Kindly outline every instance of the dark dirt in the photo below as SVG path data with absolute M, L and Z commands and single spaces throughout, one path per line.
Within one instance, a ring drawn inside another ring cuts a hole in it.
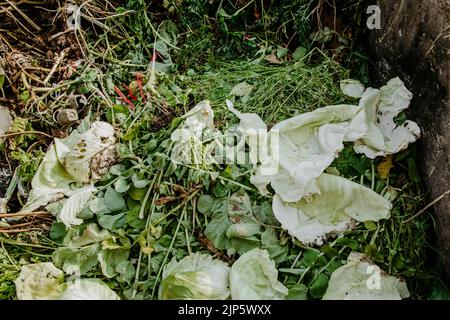
M 450 98 L 449 94 L 450 80 L 450 0 L 425 0 L 421 1 L 411 0 L 397 1 L 377 1 L 381 8 L 381 30 L 367 30 L 368 44 L 372 62 L 372 78 L 376 80 L 374 85 L 378 86 L 383 84 L 392 77 L 400 75 L 408 88 L 415 94 L 408 115 L 419 124 L 422 130 L 422 137 L 418 144 L 419 149 L 418 153 L 422 175 L 426 186 L 429 191 L 428 200 L 432 201 L 440 196 L 450 189 Z M 441 259 L 444 263 L 448 281 L 450 281 L 450 194 L 434 205 L 436 221 L 436 237 Z
M 5 158 L 3 153 L 0 153 L 0 198 L 4 196 L 6 192 L 6 190 L 9 184 L 10 179 L 12 174 L 10 170 L 10 167 Z

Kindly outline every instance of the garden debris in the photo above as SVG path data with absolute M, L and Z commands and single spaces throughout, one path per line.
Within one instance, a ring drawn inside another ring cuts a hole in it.
M 0 218 L 0 298 L 39 299 L 315 299 L 334 297 L 333 285 L 348 278 L 344 269 L 360 268 L 367 258 L 356 260 L 355 254 L 366 256 L 392 276 L 382 275 L 381 283 L 397 284 L 399 274 L 406 279 L 412 298 L 426 297 L 424 274 L 435 280 L 437 276 L 427 271 L 429 217 L 425 214 L 409 224 L 403 223 L 422 207 L 423 192 L 415 163 L 414 143 L 421 130 L 403 114 L 412 97 L 399 78 L 378 89 L 368 88 L 367 61 L 350 48 L 350 39 L 327 23 L 326 33 L 313 33 L 314 40 L 339 41 L 340 49 L 321 51 L 310 40 L 309 20 L 324 4 L 313 6 L 311 0 L 276 1 L 268 9 L 255 2 L 190 2 L 189 6 L 174 3 L 153 7 L 141 0 L 109 3 L 93 0 L 77 7 L 71 0 L 62 7 L 50 1 L 38 8 L 28 3 L 7 4 L 0 36 L 1 67 L 0 74 L 0 110 L 11 118 L 0 137 L 0 170 L 7 172 L 4 185 L 10 185 Z M 389 292 L 388 298 L 406 298 L 406 285 L 401 282 L 400 291 Z
M 60 110 L 59 110 L 56 117 L 59 124 L 63 125 L 67 125 L 72 123 L 78 120 L 78 114 L 76 110 L 74 109 L 62 109 Z

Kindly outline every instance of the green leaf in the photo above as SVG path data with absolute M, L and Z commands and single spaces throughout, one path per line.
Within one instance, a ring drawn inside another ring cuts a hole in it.
M 118 211 L 124 208 L 125 204 L 125 201 L 122 195 L 111 187 L 108 187 L 104 197 L 105 204 L 108 209 L 112 211 Z
M 288 292 L 287 300 L 307 300 L 307 297 L 308 289 L 305 285 L 301 284 L 296 284 L 290 288 L 289 289 L 289 294 Z
M 125 223 L 131 227 L 137 229 L 144 229 L 145 227 L 145 220 L 139 218 L 140 206 L 136 206 L 129 210 L 126 214 Z
M 286 57 L 287 53 L 288 55 L 289 50 L 288 48 L 278 47 L 276 51 L 276 55 L 278 59 L 282 59 L 282 58 Z
M 100 215 L 111 212 L 106 205 L 105 199 L 103 198 L 96 198 L 92 200 L 89 205 L 90 210 L 94 213 Z
M 228 217 L 228 213 L 218 212 L 213 215 L 212 220 L 208 224 L 204 232 L 208 239 L 213 242 L 214 246 L 219 249 L 224 250 L 230 246 L 230 240 L 226 237 L 226 232 L 232 224 Z
M 129 253 L 129 249 L 104 249 L 99 252 L 98 257 L 100 264 L 102 272 L 106 277 L 111 278 L 118 274 L 116 270 L 119 264 L 127 261 Z
M 303 47 L 297 47 L 294 52 L 292 56 L 292 57 L 294 60 L 295 61 L 300 61 L 305 55 L 307 51 L 307 49 Z
M 261 222 L 268 225 L 277 226 L 280 224 L 273 214 L 272 205 L 269 201 L 263 201 L 259 207 L 255 208 L 254 213 L 256 218 Z
M 245 238 L 253 236 L 259 233 L 260 233 L 261 228 L 259 224 L 253 223 L 235 223 L 237 224 L 233 224 L 227 229 L 226 236 L 229 238 Z
M 321 298 L 325 293 L 328 286 L 329 277 L 322 273 L 318 275 L 309 288 L 309 292 L 312 297 L 315 298 Z
M 63 241 L 63 246 L 56 249 L 52 255 L 53 262 L 56 266 L 61 268 L 68 274 L 78 274 L 83 275 L 85 274 L 98 264 L 97 256 L 101 248 L 101 242 L 111 238 L 111 236 L 107 230 L 99 230 L 97 224 L 91 223 L 86 228 L 81 235 L 78 235 L 79 231 L 74 229 L 70 230 Z
M 0 66 L 0 88 L 1 90 L 4 84 L 5 74 L 5 73 L 1 65 Z
M 237 252 L 237 253 L 241 255 L 253 249 L 261 247 L 260 246 L 260 241 L 258 238 L 254 237 L 248 237 L 246 238 L 233 238 L 229 240 L 231 244 L 229 248 L 227 248 L 227 255 L 231 255 Z
M 212 211 L 215 205 L 215 200 L 212 196 L 208 195 L 201 195 L 198 200 L 197 205 L 197 207 L 200 213 L 205 214 L 210 214 Z
M 122 227 L 125 222 L 125 218 L 124 218 L 126 213 L 119 213 L 121 214 L 111 215 L 107 215 L 109 214 L 102 215 L 98 218 L 98 222 L 100 226 L 106 229 L 113 231 Z
M 79 273 L 81 275 L 85 274 L 98 264 L 97 256 L 101 248 L 100 243 L 96 243 L 82 248 L 77 249 L 73 249 L 68 247 L 60 247 L 55 250 L 52 255 L 53 262 L 57 267 L 61 267 L 68 274 L 75 274 Z
M 251 92 L 253 90 L 253 86 L 245 82 L 241 82 L 233 87 L 230 93 L 230 94 L 235 96 L 237 97 L 241 97 L 248 96 Z
M 113 105 L 113 107 L 112 108 L 108 108 L 106 112 L 106 117 L 108 122 L 111 123 L 115 122 L 121 124 L 125 122 L 129 115 L 129 107 L 126 105 Z
M 60 222 L 54 221 L 50 229 L 50 239 L 54 240 L 55 242 L 62 243 L 63 240 L 66 235 L 67 234 L 65 225 L 64 224 Z
M 320 256 L 320 252 L 313 250 L 306 250 L 303 255 L 303 259 L 302 260 L 303 264 L 307 266 L 307 267 L 311 267 L 315 265 L 315 263 L 319 260 Z
M 127 260 L 119 262 L 116 267 L 116 271 L 119 275 L 118 276 L 118 281 L 122 282 L 131 283 L 135 276 L 135 272 L 136 272 L 135 268 L 131 262 Z
M 218 198 L 222 198 L 226 196 L 229 192 L 229 191 L 222 183 L 218 182 L 218 184 L 217 182 L 213 188 L 213 191 L 214 195 Z
M 337 243 L 343 245 L 341 246 L 346 246 L 352 249 L 352 250 L 356 250 L 358 249 L 360 245 L 359 242 L 353 239 L 351 239 L 344 237 L 342 237 L 336 240 Z
M 283 262 L 286 260 L 289 250 L 288 246 L 284 246 L 279 244 L 273 244 L 268 246 L 264 246 L 261 248 L 267 250 L 271 259 L 273 260 L 278 264 Z
M 114 187 L 116 191 L 120 193 L 124 193 L 129 190 L 130 186 L 126 178 L 121 177 L 114 183 Z
M 137 188 L 143 188 L 149 184 L 149 181 L 147 180 L 145 180 L 139 177 L 138 174 L 134 173 L 131 178 L 132 181 L 134 186 Z
M 377 229 L 377 224 L 371 221 L 368 221 L 364 222 L 364 227 L 368 230 L 373 230 Z
M 421 179 L 420 175 L 416 160 L 414 157 L 410 157 L 407 159 L 408 169 L 408 175 L 410 179 L 414 182 L 418 183 L 422 180 Z
M 137 188 L 133 185 L 129 188 L 128 195 L 134 200 L 138 201 L 142 201 L 145 197 L 147 190 L 146 188 Z

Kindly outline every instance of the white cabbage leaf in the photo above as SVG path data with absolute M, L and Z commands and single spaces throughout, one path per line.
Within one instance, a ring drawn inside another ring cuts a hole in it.
M 175 258 L 164 267 L 161 283 L 159 289 L 159 300 L 166 300 L 173 299 L 182 300 L 223 300 L 228 298 L 230 294 L 229 285 L 229 277 L 230 269 L 227 264 L 208 255 L 197 252 L 188 256 L 177 262 Z
M 372 159 L 378 156 L 384 156 L 396 153 L 406 148 L 411 143 L 417 140 L 420 136 L 421 132 L 419 127 L 415 122 L 407 120 L 402 125 L 397 125 L 394 120 L 399 113 L 408 108 L 413 95 L 399 78 L 393 78 L 384 86 L 379 90 L 371 88 L 367 89 L 360 101 L 360 106 L 364 108 L 366 115 L 366 121 L 368 128 L 367 132 L 362 138 L 355 142 L 354 149 L 357 153 L 362 153 Z
M 269 255 L 267 251 L 256 248 L 241 255 L 231 268 L 230 279 L 231 298 L 234 300 L 272 300 L 285 299 L 288 293 L 288 289 L 283 284 L 277 280 L 278 274 L 274 261 L 270 259 Z
M 16 292 L 18 300 L 48 300 L 57 299 L 65 289 L 64 283 L 64 273 L 58 269 L 50 262 L 31 264 L 22 266 L 18 278 L 15 280 Z
M 119 296 L 104 283 L 97 279 L 78 279 L 74 280 L 69 284 L 64 282 L 64 273 L 50 262 L 31 264 L 23 266 L 18 277 L 15 281 L 17 296 L 18 300 L 120 300 Z
M 323 173 L 316 181 L 318 187 L 319 193 L 304 198 L 297 202 L 286 202 L 278 195 L 274 195 L 272 206 L 274 214 L 277 219 L 286 230 L 294 237 L 306 244 L 321 245 L 326 239 L 328 235 L 335 235 L 347 230 L 352 229 L 355 225 L 355 221 L 363 222 L 368 221 L 378 221 L 381 219 L 388 219 L 390 216 L 390 211 L 392 206 L 390 202 L 370 189 L 342 177 Z
M 406 298 L 410 295 L 405 282 L 395 277 L 389 275 L 377 266 L 361 253 L 352 252 L 349 256 L 347 263 L 334 271 L 331 276 L 329 281 L 327 290 L 323 297 L 324 300 L 400 300 Z
M 319 192 L 316 180 L 333 161 L 344 146 L 343 141 L 355 141 L 365 134 L 367 126 L 364 120 L 365 115 L 363 110 L 358 106 L 344 105 L 329 106 L 285 120 L 275 125 L 269 132 L 267 140 L 269 152 L 267 152 L 251 181 L 262 193 L 266 193 L 266 186 L 269 182 L 275 191 L 284 201 L 295 202 L 306 196 Z
M 260 160 L 265 158 L 268 152 L 268 141 L 267 126 L 260 117 L 260 116 L 254 113 L 242 113 L 234 108 L 233 104 L 230 100 L 226 100 L 228 110 L 238 117 L 240 121 L 236 129 L 240 139 L 238 143 L 238 151 L 242 151 L 242 146 L 246 143 L 250 146 L 249 157 L 252 164 L 256 165 Z
M 171 154 L 171 158 L 174 163 L 193 164 L 197 166 L 208 165 L 216 163 L 212 154 L 215 148 L 214 138 L 221 133 L 215 129 L 213 123 L 214 113 L 208 101 L 201 102 L 183 116 L 184 122 L 172 133 L 171 138 L 173 145 Z
M 351 79 L 348 79 L 340 81 L 340 87 L 342 92 L 346 95 L 355 98 L 361 98 L 363 95 L 365 91 L 365 87 L 364 86 L 360 81 Z
M 67 148 L 61 155 L 60 161 L 68 172 L 70 174 L 75 178 L 77 182 L 86 183 L 90 183 L 92 180 L 92 176 L 91 163 L 93 158 L 111 146 L 115 143 L 114 130 L 110 124 L 106 122 L 97 121 L 93 123 L 88 131 L 81 133 L 75 132 L 71 134 L 70 138 L 63 142 L 66 144 Z
M 98 279 L 78 279 L 73 281 L 62 294 L 57 298 L 60 300 L 120 300 L 120 297 L 105 283 Z
M 93 197 L 93 193 L 98 189 L 92 186 L 86 186 L 74 192 L 68 199 L 64 201 L 60 212 L 58 216 L 58 220 L 66 225 L 66 227 L 70 227 L 75 225 L 79 225 L 84 221 L 76 216 L 78 214 L 85 208 L 89 201 Z
M 58 160 L 57 152 L 57 148 L 60 143 L 56 138 L 55 140 L 55 144 L 51 145 L 48 151 L 47 151 L 32 180 L 32 189 L 25 205 L 22 209 L 23 212 L 33 211 L 52 202 L 59 200 L 74 193 L 74 191 L 71 187 L 71 185 L 75 180 L 65 169 Z M 65 148 L 64 143 L 61 147 Z
M 77 194 L 77 197 L 68 202 L 64 209 L 62 221 L 67 225 L 72 224 L 79 224 L 80 220 L 73 220 L 77 213 L 71 209 L 82 209 L 79 204 L 75 206 L 75 199 L 86 199 L 88 195 L 87 190 L 95 191 L 90 186 L 98 179 L 92 171 L 91 164 L 97 155 L 99 155 L 105 150 L 113 146 L 115 141 L 113 128 L 109 123 L 97 121 L 92 124 L 88 130 L 76 130 L 68 137 L 64 139 L 55 139 L 54 144 L 51 145 L 32 180 L 32 187 L 26 204 L 22 209 L 23 212 L 28 211 L 33 211 L 48 204 L 62 199 Z

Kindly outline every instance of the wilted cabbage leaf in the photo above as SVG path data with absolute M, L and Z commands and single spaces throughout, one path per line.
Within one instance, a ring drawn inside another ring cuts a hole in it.
M 288 290 L 282 283 L 277 280 L 278 274 L 274 261 L 270 259 L 267 250 L 254 249 L 239 257 L 239 258 L 232 266 L 230 276 L 230 282 L 231 298 L 234 300 L 268 300 L 283 299 L 288 295 Z
M 76 191 L 66 200 L 64 202 L 58 217 L 58 220 L 62 222 L 66 227 L 70 227 L 74 225 L 80 225 L 84 220 L 77 218 L 77 214 L 81 212 L 86 206 L 89 201 L 93 196 L 93 192 L 97 190 L 94 186 L 88 186 L 80 189 Z
M 261 223 L 256 220 L 252 213 L 252 207 L 250 198 L 247 193 L 235 193 L 228 198 L 223 200 L 220 206 L 213 212 L 212 217 L 205 228 L 204 233 L 213 244 L 215 248 L 222 250 L 226 250 L 228 255 L 237 253 L 242 254 L 254 248 L 260 247 L 261 243 L 257 236 L 262 233 Z
M 278 139 L 279 143 L 271 143 L 269 152 L 258 168 L 256 174 L 251 178 L 251 182 L 263 193 L 267 193 L 266 186 L 269 182 L 275 191 L 284 201 L 296 202 L 305 196 L 319 192 L 316 180 L 333 161 L 344 147 L 343 142 L 356 140 L 365 134 L 367 127 L 364 121 L 364 112 L 360 107 L 348 105 L 335 105 L 326 107 L 285 120 L 275 125 L 269 132 L 269 140 L 273 141 Z M 272 174 L 270 167 L 277 169 Z
M 99 178 L 96 174 L 98 168 L 94 171 L 91 164 L 96 162 L 95 158 L 102 155 L 105 150 L 112 147 L 115 141 L 113 129 L 111 125 L 105 122 L 95 121 L 88 130 L 76 130 L 68 137 L 64 139 L 55 139 L 55 143 L 49 148 L 32 181 L 32 189 L 26 204 L 21 211 L 34 211 L 40 207 L 59 200 L 65 197 L 70 197 L 76 194 L 75 198 L 67 200 L 63 207 L 61 220 L 68 226 L 80 224 L 82 221 L 76 218 L 76 214 L 80 212 L 82 202 L 86 204 L 92 194 L 96 189 L 90 186 Z M 103 163 L 108 163 L 108 159 L 102 159 Z M 84 126 L 83 122 L 80 126 Z
M 119 296 L 104 283 L 97 279 L 76 279 L 68 285 L 64 281 L 64 273 L 53 265 L 50 261 L 43 263 L 39 263 L 26 265 L 22 267 L 19 277 L 15 281 L 17 296 L 18 300 L 119 300 Z
M 15 281 L 17 297 L 20 300 L 46 300 L 57 299 L 63 291 L 65 287 L 63 283 L 64 281 L 64 275 L 62 271 L 58 269 L 50 262 L 31 264 L 22 266 L 21 271 L 18 277 Z
M 214 141 L 210 142 L 203 142 L 206 140 L 212 140 L 217 134 L 221 135 L 221 133 L 215 130 L 213 123 L 214 113 L 208 101 L 202 101 L 182 117 L 186 118 L 183 123 L 171 134 L 171 139 L 174 144 L 172 149 L 171 158 L 174 163 L 193 164 L 197 166 L 208 165 L 215 163 L 215 161 L 212 155 L 215 147 Z
M 247 142 L 250 147 L 249 154 L 250 159 L 251 163 L 256 165 L 260 160 L 265 158 L 269 151 L 267 150 L 268 146 L 268 141 L 267 126 L 261 118 L 257 114 L 253 113 L 242 113 L 234 108 L 233 104 L 230 100 L 226 100 L 227 107 L 229 111 L 239 118 L 240 122 L 235 130 L 241 135 L 241 139 L 238 145 Z M 238 148 L 239 151 L 242 148 Z
M 98 256 L 102 248 L 102 243 L 112 237 L 107 230 L 99 230 L 97 224 L 91 223 L 86 228 L 81 235 L 77 235 L 78 230 L 74 229 L 70 230 L 64 239 L 62 246 L 58 247 L 53 253 L 52 258 L 55 265 L 63 269 L 66 274 L 85 274 L 100 262 Z
M 97 279 L 77 279 L 70 285 L 67 288 L 61 295 L 58 300 L 120 300 L 120 297 L 102 281 Z
M 365 87 L 364 86 L 360 81 L 351 79 L 348 79 L 340 81 L 340 87 L 342 92 L 346 95 L 355 98 L 361 98 L 363 95 L 365 91 Z
M 395 277 L 389 275 L 374 264 L 366 257 L 363 254 L 352 252 L 348 258 L 347 264 L 337 269 L 333 272 L 329 281 L 327 290 L 323 298 L 325 300 L 400 300 L 409 297 L 409 292 L 407 288 L 406 283 Z
M 74 192 L 71 187 L 71 183 L 76 180 L 69 174 L 58 160 L 56 144 L 52 144 L 46 154 L 32 180 L 32 190 L 31 190 L 26 204 L 22 209 L 22 211 L 33 211 L 52 202 L 62 199 L 63 197 L 72 195 Z
M 408 120 L 401 125 L 397 125 L 394 120 L 399 113 L 408 107 L 412 98 L 412 93 L 407 89 L 399 78 L 394 78 L 379 90 L 371 88 L 367 89 L 360 101 L 360 106 L 364 108 L 366 115 L 366 121 L 368 128 L 367 133 L 359 140 L 355 142 L 354 148 L 356 152 L 361 153 L 372 159 L 378 156 L 384 156 L 396 153 L 406 148 L 408 144 L 417 140 L 420 136 L 420 128 L 416 123 Z
M 390 214 L 390 210 L 392 206 L 390 202 L 370 189 L 342 177 L 328 174 L 322 174 L 316 181 L 319 192 L 309 197 L 306 197 L 297 202 L 286 202 L 278 195 L 274 196 L 272 205 L 274 214 L 283 227 L 293 236 L 305 244 L 310 244 L 321 245 L 326 239 L 327 235 L 334 235 L 353 228 L 355 224 L 354 221 L 376 221 L 389 218 Z
M 185 257 L 178 262 L 174 259 L 165 266 L 162 276 L 162 280 L 159 289 L 159 298 L 164 300 L 173 299 L 190 300 L 194 299 L 203 300 L 209 299 L 214 300 L 223 300 L 228 298 L 230 294 L 229 285 L 229 274 L 230 270 L 226 263 L 219 260 L 214 260 L 211 256 L 197 252 Z
M 63 142 L 67 147 L 66 151 L 61 156 L 60 160 L 67 171 L 70 174 L 75 178 L 77 182 L 87 183 L 91 182 L 92 178 L 97 178 L 92 176 L 91 163 L 94 157 L 111 146 L 115 143 L 114 130 L 110 124 L 106 122 L 97 121 L 93 123 L 88 131 L 81 133 L 75 132 L 70 135 L 69 139 L 64 139 Z

